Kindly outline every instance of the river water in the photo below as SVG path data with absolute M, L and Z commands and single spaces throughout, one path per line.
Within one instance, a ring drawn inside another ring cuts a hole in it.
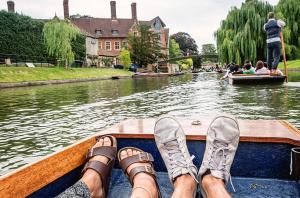
M 233 86 L 219 81 L 220 75 L 216 74 L 201 73 L 197 75 L 188 75 L 166 78 L 131 79 L 92 82 L 9 89 L 0 90 L 0 175 L 60 149 L 77 141 L 127 118 L 141 118 L 156 117 L 162 114 L 169 114 L 182 117 L 203 116 L 213 116 L 218 113 L 229 113 L 244 119 L 286 119 L 300 129 L 300 80 L 297 74 L 292 78 L 292 82 L 286 85 L 240 86 Z

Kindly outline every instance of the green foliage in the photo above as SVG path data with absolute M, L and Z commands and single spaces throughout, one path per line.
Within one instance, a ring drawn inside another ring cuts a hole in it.
M 277 6 L 276 7 L 276 14 L 277 18 L 283 19 L 286 23 L 286 26 L 283 31 L 284 39 L 286 43 L 285 48 L 287 56 L 290 59 L 295 59 L 300 58 L 300 0 L 280 0 Z
M 124 65 L 124 69 L 129 69 L 131 63 L 130 52 L 128 50 L 124 49 L 122 49 L 120 53 L 119 58 L 121 60 L 121 64 Z
M 217 54 L 217 52 L 214 44 L 203 44 L 202 47 L 202 52 L 200 52 L 204 55 L 212 55 Z
M 102 77 L 109 78 L 113 76 L 131 76 L 132 74 L 131 72 L 123 70 L 119 70 L 110 68 L 100 68 L 102 69 L 96 68 L 69 68 L 67 69 L 59 67 L 51 68 L 45 68 L 39 67 L 35 68 L 21 67 L 1 67 L 0 72 L 0 83 L 9 82 L 27 82 L 36 81 L 59 80 L 73 79 L 84 78 L 100 78 Z
M 22 15 L 15 13 L 9 13 L 5 11 L 0 11 L 0 53 L 7 54 L 16 54 L 26 56 L 31 56 L 47 57 L 46 48 L 43 42 L 42 32 L 43 28 L 43 21 L 33 19 L 27 16 Z
M 185 59 L 178 61 L 177 62 L 181 69 L 182 70 L 186 70 L 190 69 L 193 65 L 193 61 L 192 58 L 188 58 L 190 59 Z
M 226 63 L 233 61 L 239 64 L 243 63 L 247 59 L 251 60 L 254 62 L 259 59 L 264 60 L 266 45 L 266 35 L 263 30 L 263 26 L 267 21 L 267 16 L 268 12 L 273 11 L 274 7 L 266 2 L 258 0 L 247 0 L 239 9 L 235 7 L 229 12 L 226 19 L 221 23 L 221 27 L 214 33 L 217 40 L 217 46 L 221 62 Z M 283 32 L 285 43 L 286 54 L 289 59 L 294 59 L 300 56 L 300 0 L 280 0 L 278 4 L 275 8 L 276 13 L 276 18 L 284 20 L 287 25 L 283 30 Z
M 202 48 L 201 54 L 203 55 L 203 60 L 201 61 L 206 62 L 208 61 L 214 63 L 218 62 L 217 56 L 217 52 L 214 44 L 204 44 L 203 43 Z
M 170 39 L 174 39 L 179 45 L 181 50 L 184 54 L 198 54 L 198 47 L 195 41 L 188 33 L 183 32 L 179 32 L 170 36 Z
M 152 31 L 151 31 L 149 26 L 145 25 L 142 25 L 138 26 L 138 34 L 132 34 L 128 35 L 128 41 L 130 48 L 129 48 L 131 56 L 131 60 L 135 63 L 142 67 L 147 67 L 148 64 L 152 64 L 157 62 L 160 59 L 158 58 L 162 58 L 166 57 L 162 54 L 161 50 L 161 46 L 160 42 L 159 35 Z
M 66 67 L 72 63 L 74 61 L 75 57 L 74 53 L 72 49 L 72 43 L 80 33 L 80 30 L 68 21 L 60 20 L 56 17 L 53 18 L 53 19 L 48 22 L 44 25 L 43 33 L 45 42 L 47 46 L 47 51 L 50 56 L 53 56 L 62 60 L 65 61 L 65 65 Z
M 109 57 L 102 57 L 102 60 L 106 68 L 107 67 L 112 67 L 113 65 L 113 61 L 114 63 L 113 58 Z
M 72 47 L 72 51 L 74 52 L 75 56 L 75 60 L 79 60 L 83 61 L 85 59 L 86 53 L 85 39 L 86 39 L 84 35 L 80 34 L 78 35 L 77 35 L 76 39 L 72 41 L 71 45 Z
M 179 44 L 173 39 L 170 40 L 169 49 L 169 58 L 175 58 L 181 56 L 181 52 Z
M 221 23 L 221 27 L 215 32 L 215 36 L 217 40 L 217 46 L 219 54 L 220 60 L 223 63 L 228 63 L 232 61 L 236 62 L 237 64 L 241 64 L 247 59 L 251 60 L 255 62 L 258 59 L 264 59 L 265 50 L 266 44 L 266 35 L 263 31 L 263 26 L 266 21 L 266 17 L 268 13 L 274 9 L 269 3 L 256 0 L 248 0 L 242 4 L 241 8 L 239 9 L 235 7 L 229 11 L 226 19 Z

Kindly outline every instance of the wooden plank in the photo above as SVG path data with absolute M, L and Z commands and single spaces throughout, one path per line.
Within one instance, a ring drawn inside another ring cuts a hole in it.
M 144 138 L 148 139 L 153 138 L 153 132 L 155 119 L 133 119 L 131 120 L 127 120 L 92 136 L 84 139 L 75 144 L 67 147 L 61 151 L 56 152 L 41 159 L 35 162 L 22 167 L 6 175 L 0 177 L 0 197 L 25 197 L 29 195 L 78 167 L 84 163 L 87 150 L 95 143 L 95 136 L 108 133 L 112 133 L 119 138 Z M 247 120 L 239 120 L 241 133 L 241 142 L 263 142 L 286 143 L 298 146 L 300 146 L 300 131 L 285 121 Z M 194 118 L 187 120 L 180 120 L 187 135 L 187 140 L 205 140 L 205 135 L 211 119 Z M 193 125 L 190 123 L 194 120 L 200 120 L 201 125 Z
M 29 195 L 50 183 L 83 164 L 85 160 L 85 156 L 87 151 L 95 142 L 94 136 L 90 137 L 82 140 L 77 143 L 67 147 L 61 151 L 56 152 L 41 159 L 36 162 L 26 165 L 6 175 L 0 177 L 0 197 L 14 198 L 25 197 Z
M 268 120 L 239 120 L 240 129 L 241 133 L 240 141 L 261 142 L 272 142 L 276 143 L 279 142 L 291 144 L 296 146 L 300 146 L 300 132 L 298 135 L 297 129 L 287 122 L 286 121 Z M 153 134 L 155 119 L 131 119 L 120 123 L 104 131 L 106 133 L 115 133 L 117 137 L 122 138 L 153 138 Z M 207 130 L 212 119 L 204 118 L 194 118 L 187 120 L 179 120 L 189 140 L 205 140 Z M 192 120 L 200 120 L 201 125 L 192 125 Z

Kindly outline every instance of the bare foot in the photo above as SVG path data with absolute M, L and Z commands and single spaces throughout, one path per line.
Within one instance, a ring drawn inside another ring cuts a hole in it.
M 155 181 L 151 176 L 145 173 L 139 173 L 134 177 L 133 182 L 133 188 L 138 187 L 143 187 L 134 189 L 132 193 L 131 198 L 136 198 L 140 197 L 147 198 L 156 198 L 158 197 L 158 193 Z M 129 149 L 122 151 L 120 156 L 121 160 L 129 156 L 136 155 L 140 153 L 140 151 L 132 150 L 133 149 Z M 129 173 L 133 168 L 141 166 L 149 165 L 149 163 L 134 163 L 127 168 L 127 173 Z
M 201 182 L 202 182 L 202 186 L 208 198 L 230 198 L 231 196 L 226 190 L 224 181 L 221 179 L 217 178 L 210 174 L 204 176 Z
M 172 198 L 191 198 L 195 197 L 196 189 L 197 185 L 196 182 L 191 175 L 187 174 L 185 174 L 176 178 L 175 182 L 174 183 L 174 191 L 172 195 Z
M 102 186 L 102 182 L 98 173 L 95 171 L 91 169 L 88 169 L 84 174 L 82 178 L 81 179 L 87 186 L 93 198 L 101 198 L 105 195 L 104 194 Z M 92 147 L 94 148 L 104 146 L 111 146 L 112 144 L 112 143 L 110 139 L 110 138 L 106 137 L 99 139 L 99 141 Z M 103 156 L 96 156 L 92 158 L 88 161 L 99 161 L 105 164 L 107 164 L 108 160 L 108 158 Z

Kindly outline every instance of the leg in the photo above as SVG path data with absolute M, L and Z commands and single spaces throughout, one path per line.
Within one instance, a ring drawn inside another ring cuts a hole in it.
M 271 45 L 273 44 L 267 44 L 267 60 L 268 68 L 271 72 L 272 68 L 273 56 L 273 49 Z
M 137 172 L 130 181 L 133 186 L 133 188 L 131 198 L 158 198 L 159 196 L 159 191 L 157 187 L 157 184 L 153 176 L 152 177 L 149 173 L 143 172 L 139 172 L 137 171 Z M 122 161 L 129 159 L 131 157 L 137 156 L 143 152 L 133 148 L 132 149 L 128 148 L 125 149 L 121 150 L 118 155 L 119 155 L 120 163 L 120 164 L 124 163 Z M 142 162 L 134 162 L 126 168 L 125 166 L 121 165 L 122 169 L 125 170 L 128 175 L 133 174 L 130 172 L 133 172 L 142 168 L 152 166 L 149 162 L 146 161 Z
M 205 175 L 202 180 L 202 187 L 208 198 L 230 198 L 231 196 L 227 191 L 223 180 L 215 177 L 210 174 L 206 175 Z
M 103 185 L 98 173 L 94 170 L 92 169 L 87 169 L 82 178 L 75 184 L 59 195 L 58 198 L 74 198 L 92 198 L 90 197 L 96 198 L 100 198 L 104 197 L 104 193 L 102 189 Z M 110 138 L 106 137 L 102 138 L 100 138 L 98 142 L 95 144 L 93 148 L 99 148 L 103 146 L 111 146 L 112 144 Z M 108 158 L 104 156 L 95 156 L 90 159 L 93 161 L 97 161 L 101 162 L 105 164 L 108 162 Z
M 195 197 L 197 180 L 196 177 L 197 169 L 192 161 L 193 157 L 190 156 L 186 143 L 186 138 L 183 130 L 180 124 L 173 117 L 167 116 L 161 116 L 156 122 L 154 131 L 156 144 L 167 168 L 170 180 L 174 186 L 174 191 L 171 198 L 190 198 Z
M 225 116 L 219 116 L 214 119 L 213 120 L 209 127 L 206 139 L 206 147 L 202 163 L 198 174 L 199 176 L 201 192 L 203 197 L 230 197 L 229 193 L 226 190 L 225 185 L 229 180 L 231 181 L 230 169 L 236 152 L 239 140 L 239 135 L 240 133 L 238 123 L 236 119 L 232 117 L 223 115 Z M 232 184 L 232 188 L 235 190 Z
M 273 49 L 274 57 L 273 55 L 274 59 L 272 67 L 273 70 L 277 70 L 278 65 L 280 60 L 281 50 L 280 46 L 280 42 L 276 42 L 275 44 L 274 42 L 274 51 Z
M 174 198 L 192 198 L 196 195 L 195 194 L 197 188 L 197 184 L 193 177 L 192 176 L 188 174 L 184 174 L 176 178 L 176 179 L 174 182 L 174 191 L 171 197 Z

